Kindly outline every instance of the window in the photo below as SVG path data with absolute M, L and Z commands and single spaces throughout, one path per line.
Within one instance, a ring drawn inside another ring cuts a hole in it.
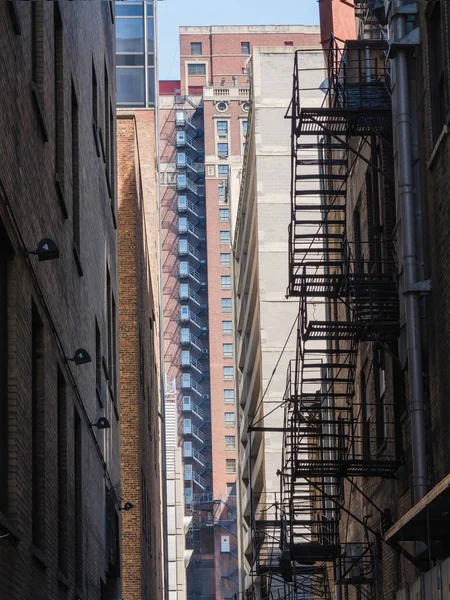
M 224 402 L 230 404 L 234 404 L 234 389 L 225 389 L 224 392 Z
M 145 105 L 145 76 L 144 69 L 131 66 L 118 66 L 116 73 L 116 87 L 117 91 L 116 96 L 118 105 L 126 105 L 141 106 Z M 121 65 L 119 61 L 117 65 Z
M 175 122 L 177 126 L 185 126 L 186 114 L 185 110 L 176 110 L 175 117 Z M 183 141 L 184 143 L 184 138 Z
M 226 459 L 226 473 L 235 473 L 236 471 L 236 460 L 234 459 Z
M 445 51 L 443 41 L 443 29 L 444 25 L 441 13 L 441 2 L 435 0 L 428 17 L 428 34 L 429 56 L 430 96 L 432 124 L 433 142 L 436 142 L 446 122 L 446 114 L 447 110 L 446 95 Z
M 233 344 L 227 343 L 228 344 L 223 344 L 223 357 L 226 358 L 232 358 L 233 354 Z
M 228 133 L 228 121 L 224 120 L 222 121 L 217 121 L 217 133 L 219 136 L 222 135 L 227 135 Z
M 219 209 L 219 220 L 222 222 L 229 222 L 230 218 L 230 214 L 229 209 Z
M 79 119 L 78 104 L 74 87 L 72 81 L 72 167 L 72 212 L 73 242 L 76 252 L 79 256 L 81 248 L 80 247 L 80 189 L 79 166 Z
M 385 355 L 382 347 L 374 347 L 374 377 L 375 399 L 376 428 L 377 442 L 377 446 L 381 446 L 385 442 L 387 435 L 386 427 L 387 425 L 385 398 Z
M 190 342 L 190 329 L 188 328 L 182 328 L 180 332 L 180 340 L 181 344 L 191 343 Z
M 179 297 L 181 300 L 185 300 L 189 299 L 189 285 L 185 283 L 181 283 L 179 289 Z
M 285 41 L 284 44 L 286 46 L 293 46 L 293 41 Z
M 227 189 L 225 185 L 221 185 L 218 187 L 219 201 L 221 203 L 226 203 L 227 201 Z
M 184 457 L 192 457 L 192 442 L 190 441 L 185 441 L 183 444 L 183 451 Z
M 201 63 L 200 64 L 196 63 L 192 63 L 188 64 L 188 75 L 193 76 L 205 76 L 206 74 L 206 65 Z
M 188 252 L 188 243 L 187 239 L 180 239 L 178 243 L 178 253 L 181 255 L 186 255 Z
M 55 169 L 61 190 L 64 191 L 64 94 L 63 89 L 64 85 L 63 34 L 62 22 L 58 4 L 54 3 L 54 69 L 55 101 Z M 64 217 L 67 218 L 67 212 L 64 208 Z
M 45 521 L 44 516 L 45 494 L 45 469 L 44 465 L 45 455 L 45 432 L 44 409 L 45 402 L 44 389 L 44 328 L 37 309 L 33 303 L 32 311 L 31 356 L 31 420 L 32 478 L 31 482 L 32 500 L 32 544 L 39 549 L 44 549 L 44 527 Z
M 249 112 L 250 108 L 250 106 L 249 102 L 244 102 L 241 107 L 244 112 Z
M 225 335 L 231 335 L 232 333 L 232 321 L 222 321 L 222 333 Z
M 235 436 L 225 436 L 225 449 L 230 450 L 234 450 L 235 448 Z
M 232 310 L 232 299 L 230 298 L 222 298 L 221 303 L 222 308 L 222 312 L 231 312 Z
M 191 375 L 188 373 L 184 373 L 182 374 L 181 383 L 181 387 L 184 388 L 190 388 L 191 386 Z
M 113 294 L 109 269 L 107 268 L 106 282 L 107 320 L 107 335 L 108 363 L 108 375 L 110 383 L 110 390 L 115 396 L 116 388 L 116 360 L 117 356 L 116 335 L 116 304 Z
M 224 553 L 229 553 L 230 551 L 230 536 L 224 535 L 222 535 L 221 538 L 221 552 Z
M 181 355 L 181 363 L 180 363 L 182 367 L 190 366 L 191 360 L 191 354 L 189 350 L 182 350 Z
M 226 290 L 232 289 L 231 288 L 231 276 L 221 276 L 221 289 Z
M 236 484 L 234 483 L 227 483 L 227 495 L 230 496 L 236 496 Z
M 242 131 L 244 138 L 247 136 L 248 126 L 248 121 L 244 120 L 242 122 Z
M 226 381 L 230 381 L 234 380 L 234 368 L 232 367 L 227 366 L 223 368 L 223 379 Z
M 102 370 L 101 347 L 101 335 L 100 330 L 97 319 L 95 319 L 95 360 L 96 382 L 96 391 L 97 397 L 102 405 L 102 397 L 101 393 L 102 385 Z
M 187 306 L 181 306 L 180 309 L 180 321 L 183 322 L 189 321 L 190 315 L 189 307 Z
M 184 190 L 182 189 L 186 189 L 187 185 L 187 179 L 185 174 L 178 174 L 177 177 L 177 189 Z
M 116 19 L 116 53 L 144 53 L 144 19 L 137 17 L 133 18 L 127 17 L 129 18 L 120 18 Z M 136 7 L 140 9 L 142 7 Z
M 228 143 L 218 143 L 217 146 L 217 153 L 219 157 L 224 156 L 228 156 Z
M 75 478 L 74 485 L 74 497 L 75 504 L 74 509 L 75 531 L 75 581 L 77 589 L 82 589 L 83 583 L 83 530 L 82 511 L 83 499 L 82 448 L 82 436 L 81 419 L 76 409 L 74 412 L 74 474 Z
M 233 412 L 227 412 L 225 413 L 224 414 L 224 419 L 225 427 L 235 427 L 235 413 Z
M 227 178 L 229 174 L 229 165 L 219 165 L 218 168 L 218 176 Z
M 248 42 L 241 42 L 241 54 L 245 55 L 249 55 L 250 53 L 250 43 Z
M 67 424 L 67 408 L 66 383 L 61 370 L 57 368 L 57 445 L 58 453 L 57 457 L 58 463 L 58 564 L 59 571 L 67 576 L 68 568 L 68 548 L 69 544 L 68 535 L 68 508 L 67 503 L 68 481 L 67 456 L 67 441 L 68 437 Z
M 190 43 L 191 55 L 194 56 L 201 56 L 202 54 L 202 43 L 200 42 L 192 42 Z
M 219 112 L 224 112 L 226 111 L 228 107 L 228 103 L 224 101 L 222 101 L 217 103 L 216 108 Z
M 230 231 L 220 231 L 220 244 L 230 244 Z
M 362 452 L 364 460 L 370 460 L 371 453 L 370 442 L 370 414 L 369 393 L 368 393 L 366 377 L 364 370 L 360 371 L 360 399 L 361 407 L 362 429 Z
M 187 233 L 188 229 L 188 222 L 186 217 L 179 217 L 178 222 L 178 233 L 182 234 Z
M 229 267 L 231 264 L 231 254 L 229 253 L 221 253 L 220 256 L 220 262 L 221 266 Z
M 192 465 L 185 465 L 184 468 L 184 479 L 187 480 L 192 480 Z

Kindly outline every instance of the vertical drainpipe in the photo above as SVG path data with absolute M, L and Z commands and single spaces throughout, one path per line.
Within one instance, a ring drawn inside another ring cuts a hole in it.
M 425 413 L 422 356 L 421 325 L 419 297 L 416 293 L 410 293 L 411 285 L 418 282 L 418 270 L 419 250 L 416 243 L 416 205 L 412 161 L 412 129 L 409 90 L 408 69 L 408 49 L 398 48 L 393 58 L 395 83 L 395 94 L 393 100 L 396 104 L 396 116 L 395 121 L 397 146 L 396 150 L 398 155 L 396 176 L 398 181 L 401 210 L 405 296 L 407 348 L 411 422 L 413 474 L 413 490 L 415 503 L 425 496 L 428 490 L 428 479 L 425 434 Z M 394 43 L 406 35 L 406 15 L 397 14 L 393 23 Z
M 159 132 L 160 127 L 159 116 L 159 82 L 158 63 L 157 2 L 154 2 L 154 33 L 155 55 L 155 107 L 154 111 L 155 117 L 155 143 L 156 151 L 155 164 L 157 172 L 157 183 L 156 187 L 157 201 L 158 227 L 159 277 L 159 340 L 160 364 L 160 386 L 161 408 L 161 467 L 162 483 L 161 487 L 162 505 L 163 570 L 164 599 L 169 600 L 168 557 L 168 544 L 167 503 L 167 480 L 165 402 L 165 380 L 164 357 L 164 333 L 162 259 L 162 225 L 161 202 L 160 171 L 160 155 Z M 146 68 L 146 82 L 148 77 L 148 68 Z M 148 95 L 148 82 L 145 88 Z M 147 21 L 146 10 L 144 19 Z

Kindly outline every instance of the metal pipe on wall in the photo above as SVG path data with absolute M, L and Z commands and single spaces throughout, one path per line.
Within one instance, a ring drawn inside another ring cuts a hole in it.
M 401 211 L 403 246 L 403 257 L 405 296 L 407 351 L 411 421 L 414 501 L 417 502 L 426 495 L 428 488 L 428 481 L 425 430 L 425 414 L 422 349 L 419 296 L 415 293 L 410 293 L 411 285 L 418 282 L 418 262 L 419 252 L 416 241 L 416 208 L 412 159 L 412 131 L 408 71 L 408 58 L 407 49 L 399 48 L 392 59 L 394 64 L 396 116 L 395 121 L 397 145 L 397 173 Z M 398 41 L 406 35 L 406 15 L 396 14 L 394 24 L 394 41 Z

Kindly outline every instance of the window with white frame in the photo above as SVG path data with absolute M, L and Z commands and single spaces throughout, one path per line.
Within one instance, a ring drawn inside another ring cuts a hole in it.
M 234 404 L 234 389 L 225 389 L 224 392 L 224 402 L 228 404 Z
M 220 262 L 221 266 L 229 267 L 231 264 L 231 254 L 229 253 L 221 253 L 220 256 Z
M 231 288 L 231 276 L 221 276 L 221 289 L 226 290 L 232 289 Z
M 228 156 L 228 143 L 220 142 L 217 145 L 217 153 L 219 157 L 224 157 Z
M 188 66 L 188 75 L 193 76 L 205 76 L 206 74 L 206 65 L 203 63 L 189 63 Z
M 222 298 L 221 303 L 222 308 L 222 312 L 231 312 L 232 310 L 232 299 L 230 298 Z
M 220 231 L 220 244 L 230 244 L 230 231 Z
M 231 335 L 232 333 L 232 321 L 222 321 L 222 333 L 225 335 Z
M 223 344 L 223 357 L 226 358 L 232 358 L 233 356 L 233 344 L 229 343 L 225 344 Z
M 218 176 L 221 177 L 228 177 L 229 171 L 229 165 L 218 165 Z
M 223 377 L 224 381 L 230 381 L 234 380 L 234 368 L 229 366 L 225 366 L 224 368 L 223 366 Z
M 228 132 L 228 121 L 226 120 L 220 120 L 219 122 L 218 120 L 216 124 L 217 128 L 217 134 L 220 136 L 227 136 Z
M 225 436 L 225 449 L 230 450 L 234 450 L 236 446 L 235 445 L 235 437 L 234 435 L 232 436 Z
M 234 459 L 226 459 L 226 473 L 235 473 L 236 471 L 236 460 Z
M 229 209 L 219 209 L 219 221 L 222 222 L 229 222 L 230 220 L 230 213 Z
M 218 188 L 219 199 L 219 203 L 224 204 L 227 202 L 227 197 L 226 186 L 224 185 L 220 185 Z
M 225 413 L 224 414 L 224 421 L 225 427 L 235 427 L 235 413 L 233 412 L 227 412 Z
M 181 386 L 184 388 L 190 388 L 191 386 L 191 375 L 188 373 L 183 373 L 182 375 L 181 382 Z

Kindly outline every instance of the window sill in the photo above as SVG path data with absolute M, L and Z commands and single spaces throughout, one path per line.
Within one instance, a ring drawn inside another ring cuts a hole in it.
M 76 243 L 74 242 L 72 247 L 73 251 L 73 255 L 76 263 L 77 271 L 80 277 L 84 276 L 83 275 L 83 270 L 81 262 L 81 260 L 78 247 Z
M 35 82 L 31 82 L 31 91 L 32 95 L 33 105 L 37 114 L 39 125 L 44 142 L 48 142 L 48 133 L 45 121 L 43 107 L 41 99 L 41 94 Z
M 47 561 L 45 552 L 44 552 L 35 546 L 31 544 L 31 555 L 38 568 L 42 570 L 46 570 L 47 568 Z
M 448 125 L 444 125 L 431 153 L 430 159 L 427 163 L 427 168 L 428 170 L 432 170 L 435 159 L 441 145 L 447 136 L 449 131 Z
M 21 541 L 22 535 L 18 528 L 4 513 L 0 512 L 0 526 L 17 541 Z
M 55 185 L 62 214 L 63 218 L 66 219 L 68 218 L 68 212 L 67 207 L 65 201 L 63 186 L 61 180 L 61 179 L 58 173 L 55 173 Z

